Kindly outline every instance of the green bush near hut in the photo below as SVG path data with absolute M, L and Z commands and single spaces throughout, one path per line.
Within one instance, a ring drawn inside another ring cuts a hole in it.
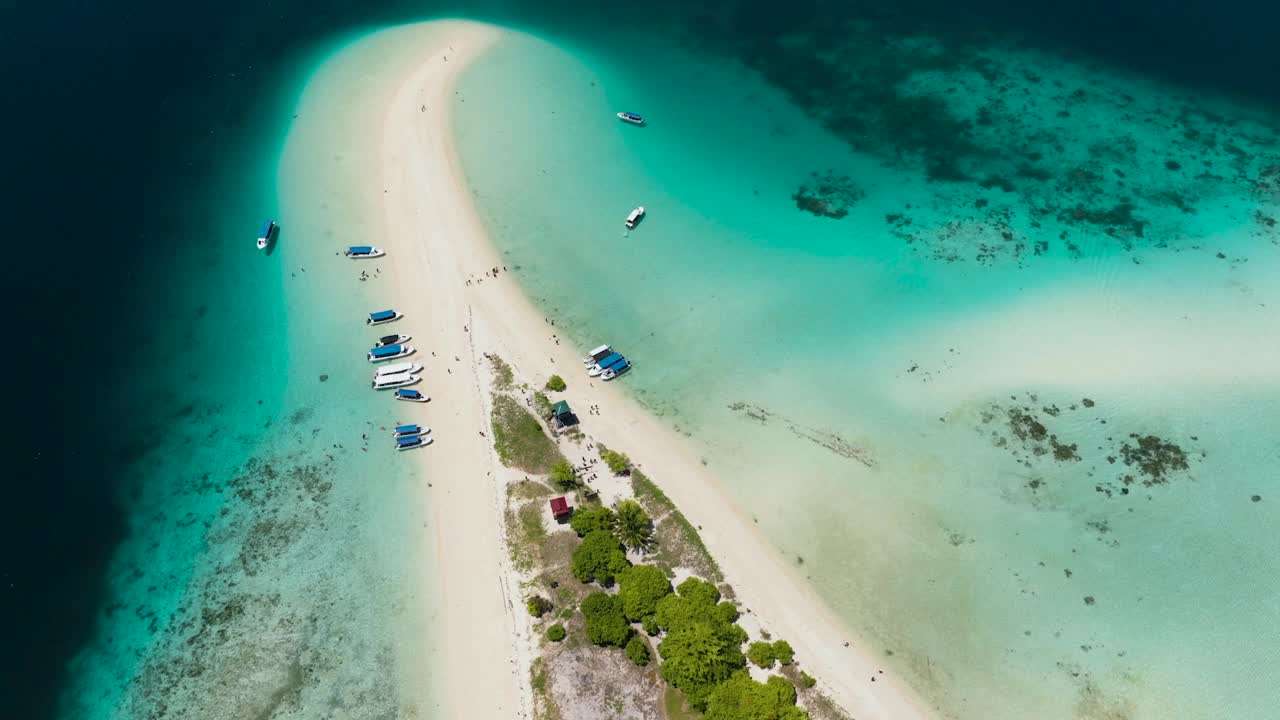
M 625 645 L 632 634 L 632 630 L 622 613 L 621 606 L 617 599 L 603 592 L 594 592 L 587 596 L 581 603 L 587 637 L 593 644 L 600 645 L 621 647 Z
M 584 583 L 597 582 L 606 587 L 612 585 L 615 577 L 630 566 L 617 540 L 610 532 L 598 530 L 588 533 L 574 551 L 571 563 L 571 571 L 575 578 Z
M 650 565 L 636 565 L 627 569 L 618 576 L 619 590 L 617 596 L 621 602 L 625 617 L 632 622 L 639 622 L 652 615 L 661 599 L 673 591 L 668 579 L 658 567 Z
M 626 455 L 615 451 L 606 449 L 600 453 L 600 457 L 606 464 L 612 473 L 616 475 L 622 475 L 626 473 L 630 467 L 630 460 Z
M 577 478 L 576 471 L 565 459 L 561 459 L 552 465 L 549 471 L 549 477 L 557 486 L 563 490 L 570 490 L 577 486 Z
M 551 402 L 547 396 L 541 392 L 535 392 L 533 395 L 533 406 L 539 418 L 545 419 L 550 418 L 553 414 L 553 407 Z
M 746 653 L 747 658 L 754 664 L 762 668 L 767 669 L 773 666 L 776 660 L 771 643 L 760 641 L 750 643 Z
M 650 660 L 650 653 L 647 643 L 639 636 L 633 636 L 627 643 L 625 647 L 625 653 L 630 660 L 636 665 L 642 667 L 647 665 Z
M 571 528 L 577 533 L 579 537 L 583 537 L 589 533 L 596 530 L 611 531 L 613 519 L 613 511 L 607 507 L 592 509 L 575 509 L 569 523 Z
M 755 682 L 745 671 L 738 671 L 712 691 L 709 696 L 704 716 L 705 720 L 754 720 L 765 718 L 772 720 L 809 720 L 809 715 L 795 705 L 796 695 L 794 686 L 787 679 L 774 675 L 764 683 Z
M 545 635 L 547 639 L 553 642 L 561 642 L 566 636 L 566 631 L 562 624 L 557 623 L 550 626 L 547 630 Z
M 566 382 L 558 375 L 553 375 L 546 381 L 545 388 L 548 390 L 556 392 L 563 392 L 567 387 Z

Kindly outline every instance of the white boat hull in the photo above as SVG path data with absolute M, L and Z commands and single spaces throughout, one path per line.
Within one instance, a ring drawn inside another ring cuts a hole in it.
M 424 403 L 429 401 L 431 399 L 425 394 L 420 394 L 420 396 L 416 398 L 405 397 L 397 395 L 395 398 L 396 400 L 412 402 L 419 402 Z
M 390 378 L 376 378 L 371 383 L 371 387 L 376 390 L 387 390 L 409 386 L 415 384 L 421 380 L 420 376 L 416 375 L 409 375 L 407 376 L 394 376 Z
M 343 253 L 350 259 L 356 260 L 361 259 L 371 259 L 381 257 L 386 255 L 386 253 L 383 249 L 374 248 L 372 252 L 363 254 L 354 254 L 349 252 Z
M 395 341 L 389 342 L 384 342 L 380 339 L 375 343 L 374 347 L 383 347 L 389 345 L 403 345 L 409 342 L 412 338 L 412 336 L 406 335 L 397 335 Z
M 380 357 L 376 357 L 371 354 L 368 355 L 368 360 L 372 363 L 384 362 L 412 355 L 417 350 L 412 346 L 405 346 L 401 352 L 397 354 Z
M 266 248 L 268 244 L 267 238 L 258 238 L 256 243 L 257 249 L 261 250 Z
M 401 451 L 423 447 L 432 443 L 434 439 L 430 436 L 418 436 L 422 438 L 420 443 L 405 445 L 396 444 L 396 450 Z
M 419 432 L 401 434 L 399 433 L 393 433 L 393 438 L 397 438 L 421 436 L 425 436 L 431 434 L 431 429 L 427 426 L 419 426 Z

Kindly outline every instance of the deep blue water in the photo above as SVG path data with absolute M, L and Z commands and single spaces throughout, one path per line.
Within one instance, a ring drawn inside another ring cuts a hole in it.
M 300 54 L 342 31 L 447 12 L 501 20 L 512 18 L 553 30 L 572 14 L 613 14 L 668 23 L 666 12 L 634 13 L 634 3 L 560 2 L 410 3 L 298 2 L 278 0 L 272 3 L 9 5 L 0 13 L 0 66 L 5 74 L 3 225 L 11 254 L 3 289 L 10 320 L 5 434 L 6 492 L 0 531 L 0 614 L 5 620 L 0 717 L 37 718 L 51 715 L 67 661 L 91 634 L 103 599 L 103 572 L 125 529 L 130 464 L 152 441 L 132 419 L 146 415 L 125 379 L 164 363 L 162 354 L 134 352 L 144 339 L 152 347 L 181 332 L 151 311 L 201 278 L 171 264 L 180 253 L 152 250 L 200 242 L 201 235 L 180 230 L 217 223 L 220 208 L 200 199 L 227 171 L 226 148 L 260 143 L 284 127 L 282 88 L 297 87 Z M 1269 31 L 1278 11 L 1255 0 L 1226 3 L 1087 2 L 1051 6 L 996 0 L 974 2 L 883 4 L 802 0 L 788 3 L 666 3 L 688 29 L 706 35 L 708 45 L 760 66 L 777 35 L 835 17 L 870 16 L 900 30 L 946 27 L 959 38 L 976 38 L 975 29 L 1076 52 L 1185 84 L 1209 87 L 1266 103 L 1280 99 Z M 826 82 L 819 74 L 793 80 L 798 86 Z

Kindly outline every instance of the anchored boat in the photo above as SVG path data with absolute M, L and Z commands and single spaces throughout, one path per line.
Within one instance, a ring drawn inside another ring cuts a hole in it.
M 418 436 L 430 433 L 430 428 L 414 424 L 407 424 L 394 427 L 393 437 L 398 438 Z
M 410 401 L 415 402 L 427 402 L 430 398 L 419 391 L 411 389 L 400 388 L 395 391 L 394 396 L 396 400 Z
M 368 325 L 377 325 L 392 322 L 403 317 L 403 314 L 393 309 L 370 313 L 368 320 L 366 321 Z
M 617 117 L 623 121 L 626 122 L 637 125 L 644 125 L 644 118 L 638 114 L 627 112 L 617 112 Z
M 411 362 L 406 362 L 402 363 L 395 363 L 377 367 L 374 373 L 374 378 L 407 373 L 412 374 L 422 373 L 423 368 L 421 365 Z
M 410 355 L 415 352 L 415 348 L 410 345 L 389 345 L 371 349 L 368 354 L 368 358 L 370 362 L 380 362 Z
M 412 337 L 408 335 L 389 335 L 381 337 L 375 344 L 375 347 L 381 347 L 389 345 L 402 344 L 407 343 Z
M 628 229 L 633 228 L 638 224 L 645 214 L 645 209 L 642 205 L 633 209 L 627 217 L 625 221 L 625 225 Z
M 371 246 L 352 246 L 343 252 L 349 259 L 358 259 L 375 258 L 383 256 L 386 254 L 384 250 Z
M 582 360 L 584 366 L 589 366 L 595 363 L 612 352 L 611 346 L 607 344 L 598 347 L 590 351 Z
M 264 223 L 261 229 L 258 237 L 256 243 L 258 249 L 265 249 L 269 244 L 277 228 L 277 225 L 274 220 L 269 220 Z
M 420 375 L 404 373 L 387 376 L 375 376 L 371 383 L 371 387 L 376 390 L 380 390 L 391 389 L 411 385 L 420 381 Z
M 418 435 L 414 436 L 396 438 L 395 443 L 396 450 L 406 450 L 414 448 L 421 447 L 431 444 L 433 438 L 429 435 Z
M 612 352 L 600 360 L 588 370 L 588 376 L 595 377 L 601 375 L 606 369 L 614 363 L 623 358 L 620 353 Z
M 630 369 L 631 365 L 627 359 L 623 358 L 601 372 L 600 378 L 606 381 L 611 380 L 617 376 L 624 373 Z

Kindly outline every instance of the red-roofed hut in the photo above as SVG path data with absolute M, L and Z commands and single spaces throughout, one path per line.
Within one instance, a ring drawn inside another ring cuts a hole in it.
M 572 510 L 564 496 L 551 499 L 549 502 L 553 516 L 558 522 L 564 522 L 570 517 Z

